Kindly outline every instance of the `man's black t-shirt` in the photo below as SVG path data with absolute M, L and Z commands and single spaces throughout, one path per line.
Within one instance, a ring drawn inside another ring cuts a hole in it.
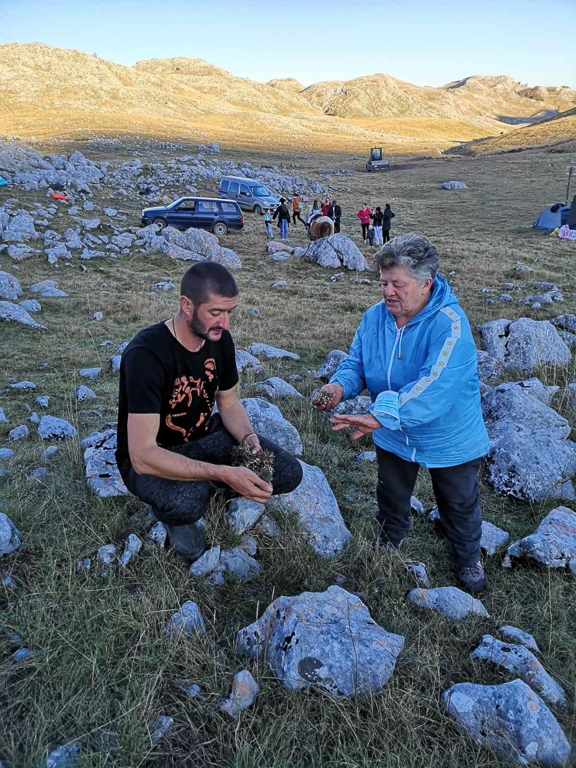
M 190 352 L 176 340 L 164 323 L 160 322 L 139 332 L 126 347 L 121 360 L 116 460 L 121 472 L 125 472 L 130 466 L 127 430 L 128 414 L 160 414 L 160 425 L 156 440 L 159 446 L 168 448 L 200 438 L 206 435 L 217 392 L 231 389 L 238 381 L 234 344 L 229 331 L 223 331 L 219 342 L 207 340 L 198 352 Z

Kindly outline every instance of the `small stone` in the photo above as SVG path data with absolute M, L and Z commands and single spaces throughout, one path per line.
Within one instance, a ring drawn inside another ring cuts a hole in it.
M 59 450 L 60 450 L 58 446 L 49 446 L 41 455 L 41 460 L 44 461 L 48 460 L 50 458 L 59 452 Z
M 365 451 L 360 454 L 356 456 L 356 461 L 361 462 L 368 462 L 372 463 L 376 462 L 376 451 Z
M 180 610 L 173 614 L 170 621 L 166 626 L 164 632 L 168 635 L 174 635 L 182 633 L 192 636 L 196 633 L 205 631 L 204 621 L 197 604 L 192 601 L 186 601 L 182 606 Z
M 121 354 L 112 356 L 109 360 L 110 370 L 114 373 L 119 373 L 120 369 L 121 359 Z
M 258 308 L 254 307 L 247 310 L 248 314 L 255 316 L 261 315 L 260 314 L 260 312 Z
M 8 435 L 8 439 L 11 441 L 14 441 L 26 438 L 30 435 L 29 428 L 25 425 L 19 425 L 11 430 Z
M 197 695 L 201 693 L 201 689 L 199 685 L 195 683 L 191 684 L 184 684 L 179 687 L 183 690 L 192 698 L 196 697 Z
M 92 318 L 93 321 L 99 322 L 103 320 L 104 318 L 104 313 L 100 311 L 96 311 L 98 312 L 93 313 Z
M 420 563 L 406 563 L 405 566 L 406 570 L 413 576 L 419 586 L 426 588 L 430 588 L 430 583 L 427 575 L 426 568 L 424 563 L 418 562 Z
M 411 590 L 408 594 L 408 600 L 420 608 L 432 610 L 453 620 L 458 621 L 470 615 L 480 615 L 489 619 L 489 615 L 481 601 L 474 598 L 465 592 L 455 587 L 443 587 L 432 589 L 423 589 L 419 588 Z
M 30 381 L 24 380 L 11 385 L 11 389 L 28 390 L 36 390 L 37 386 L 34 382 Z
M 252 705 L 256 696 L 259 691 L 258 685 L 249 671 L 243 670 L 234 676 L 230 697 L 220 703 L 220 709 L 228 714 L 235 720 L 241 711 Z
M 49 396 L 40 396 L 36 398 L 34 402 L 42 407 L 46 408 L 49 406 L 49 402 L 50 400 Z
M 80 402 L 89 399 L 97 399 L 97 395 L 88 387 L 84 385 L 80 385 L 72 394 L 75 399 Z
M 31 655 L 32 651 L 28 648 L 21 648 L 12 653 L 12 658 L 14 662 L 19 663 L 23 661 Z
M 89 570 L 91 565 L 91 559 L 87 556 L 86 558 L 78 560 L 76 564 L 76 573 L 80 572 L 84 570 Z
M 116 558 L 116 546 L 112 544 L 108 544 L 102 546 L 98 549 L 97 554 L 98 559 L 103 565 L 108 566 L 113 566 L 115 562 Z
M 29 288 L 30 292 L 37 293 L 41 296 L 47 298 L 55 298 L 59 297 L 61 298 L 68 297 L 68 294 L 58 288 L 57 282 L 50 280 L 45 280 L 33 285 Z
M 507 532 L 487 521 L 482 521 L 482 532 L 481 536 L 480 547 L 490 556 L 494 555 L 499 548 L 503 546 L 509 541 L 510 537 Z
M 299 356 L 294 353 L 262 343 L 254 343 L 246 349 L 249 353 L 255 356 L 263 356 L 268 359 L 291 359 L 296 361 L 300 360 Z
M 130 533 L 127 538 L 124 551 L 119 560 L 119 566 L 122 567 L 128 565 L 128 564 L 134 556 L 138 554 L 142 546 L 142 541 L 136 534 Z
M 260 575 L 260 567 L 257 561 L 252 558 L 242 547 L 235 547 L 235 548 L 221 552 L 219 565 L 221 569 L 228 572 L 235 578 L 243 582 L 248 581 Z
M 423 506 L 419 500 L 415 496 L 411 496 L 410 502 L 411 510 L 415 512 L 420 515 L 427 514 Z
M 29 313 L 31 312 L 35 313 L 36 312 L 40 312 L 42 308 L 39 302 L 35 299 L 30 299 L 19 302 L 19 306 L 21 307 Z
M 155 544 L 159 549 L 163 550 L 166 546 L 167 534 L 166 526 L 162 522 L 158 521 L 149 531 L 146 540 L 148 544 Z
M 38 429 L 38 433 L 41 438 L 45 440 L 57 439 L 60 440 L 77 436 L 77 430 L 67 421 L 63 419 L 47 415 L 40 418 L 40 423 Z
M 44 467 L 38 467 L 30 472 L 28 476 L 29 478 L 39 480 L 48 474 L 48 469 Z
M 229 527 L 236 533 L 241 534 L 254 525 L 264 513 L 265 506 L 257 502 L 251 501 L 244 498 L 239 498 L 231 501 L 229 505 Z
M 0 448 L 0 461 L 4 461 L 8 460 L 12 458 L 14 454 L 14 450 L 7 448 Z
M 0 558 L 18 550 L 21 545 L 20 533 L 10 518 L 5 514 L 0 511 Z
M 171 717 L 162 715 L 157 718 L 154 728 L 154 730 L 151 736 L 151 740 L 153 744 L 157 744 L 160 740 L 166 736 L 170 730 L 172 726 L 174 721 Z
M 541 653 L 536 642 L 532 635 L 511 625 L 506 625 L 499 628 L 499 630 L 506 639 L 524 646 L 535 653 Z
M 79 376 L 85 378 L 94 379 L 99 376 L 102 370 L 100 367 L 94 367 L 92 368 L 88 368 L 80 369 Z
M 51 752 L 46 763 L 46 768 L 75 768 L 78 764 L 77 756 L 80 750 L 80 746 L 78 743 L 74 743 L 66 746 L 60 746 Z
M 272 288 L 279 289 L 283 289 L 288 287 L 288 282 L 284 280 L 279 280 L 269 286 Z

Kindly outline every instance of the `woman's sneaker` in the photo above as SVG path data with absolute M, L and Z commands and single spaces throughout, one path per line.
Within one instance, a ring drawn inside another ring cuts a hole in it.
M 486 587 L 486 580 L 484 570 L 480 562 L 472 566 L 460 566 L 458 572 L 458 576 L 461 586 L 469 593 L 473 595 L 483 591 Z
M 178 526 L 165 524 L 170 542 L 175 551 L 183 557 L 191 562 L 195 561 L 205 552 L 206 548 L 204 532 L 202 528 L 194 523 Z

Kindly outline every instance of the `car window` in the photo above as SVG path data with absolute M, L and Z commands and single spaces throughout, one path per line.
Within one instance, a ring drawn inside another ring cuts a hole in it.
M 246 196 L 250 196 L 250 192 L 248 186 L 243 184 L 240 187 L 240 192 L 241 194 Z
M 196 201 L 190 200 L 182 202 L 178 207 L 178 210 L 187 211 L 194 211 L 196 207 Z
M 200 213 L 218 213 L 218 207 L 216 202 L 212 201 L 198 201 L 197 211 Z
M 229 213 L 238 214 L 238 209 L 236 205 L 232 203 L 228 203 L 224 202 L 225 203 L 221 203 L 221 208 L 224 213 Z
M 222 180 L 220 186 L 221 191 L 223 192 L 227 192 L 230 182 L 227 180 Z
M 236 182 L 231 182 L 230 184 L 229 193 L 235 195 L 237 195 L 239 190 L 239 184 Z

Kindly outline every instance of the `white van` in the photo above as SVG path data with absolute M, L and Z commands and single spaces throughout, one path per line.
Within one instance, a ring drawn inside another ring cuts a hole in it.
M 241 208 L 260 214 L 268 210 L 275 210 L 279 204 L 279 199 L 272 195 L 258 180 L 243 177 L 225 176 L 220 180 L 219 197 L 234 200 L 239 204 Z

